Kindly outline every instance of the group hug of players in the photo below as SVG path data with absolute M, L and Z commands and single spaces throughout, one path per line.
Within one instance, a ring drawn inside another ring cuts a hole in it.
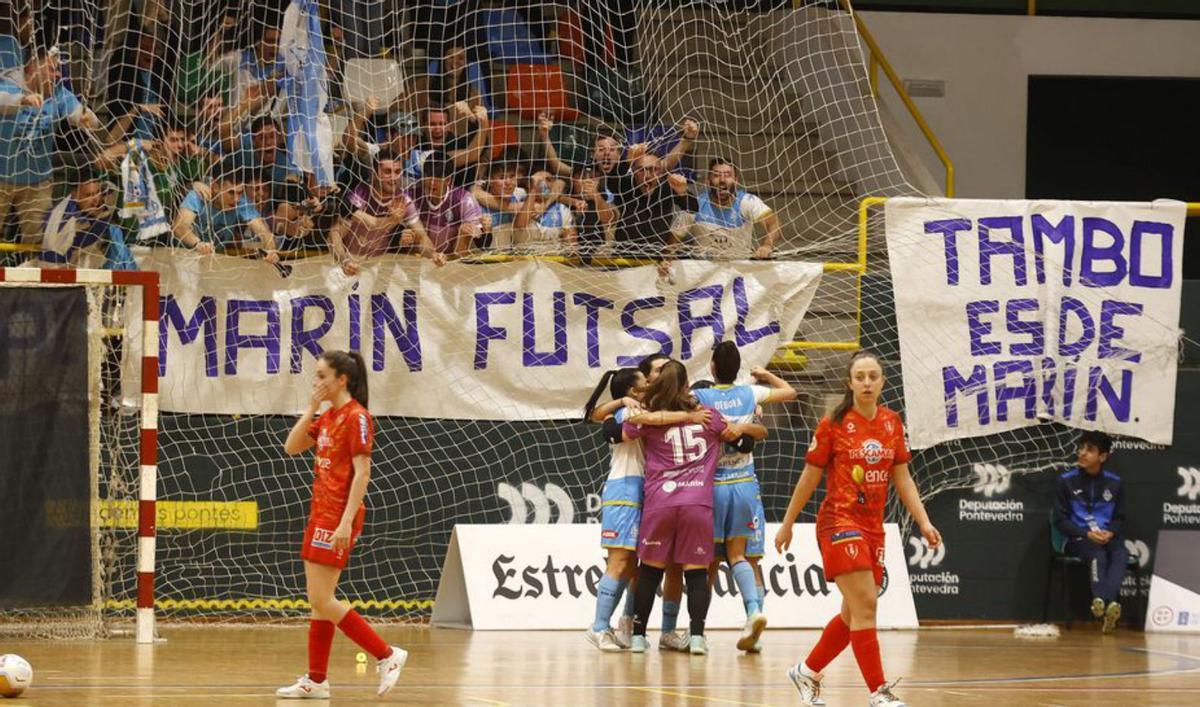
M 753 445 L 769 433 L 759 421 L 761 406 L 795 399 L 796 393 L 785 381 L 758 367 L 750 372 L 757 384 L 738 385 L 741 357 L 733 342 L 723 342 L 714 348 L 711 370 L 716 383 L 690 385 L 684 364 L 659 354 L 645 358 L 638 367 L 607 372 L 585 407 L 585 418 L 603 423 L 603 433 L 612 446 L 611 468 L 602 493 L 602 545 L 608 552 L 606 572 L 598 584 L 596 614 L 586 638 L 601 651 L 647 651 L 646 629 L 657 591 L 665 578 L 661 648 L 705 655 L 704 628 L 719 560 L 727 561 L 748 616 L 737 647 L 757 653 L 767 621 L 764 611 L 765 592 L 759 562 L 764 552 L 764 512 L 752 456 Z M 870 707 L 904 707 L 884 678 L 875 626 L 876 604 L 884 566 L 883 515 L 891 483 L 931 548 L 942 540 L 930 522 L 907 466 L 910 459 L 899 414 L 877 404 L 885 378 L 877 356 L 861 350 L 848 361 L 843 401 L 817 427 L 774 545 L 781 552 L 791 545 L 793 525 L 827 471 L 826 495 L 817 515 L 817 535 L 826 577 L 835 581 L 844 601 L 808 656 L 787 671 L 806 705 L 819 705 L 822 670 L 849 645 L 870 691 Z M 379 696 L 395 686 L 409 654 L 400 647 L 388 645 L 350 605 L 334 596 L 338 580 L 363 525 L 375 425 L 369 411 L 366 364 L 357 352 L 326 351 L 319 357 L 310 404 L 288 434 L 283 450 L 291 456 L 315 448 L 313 498 L 301 550 L 312 617 L 308 630 L 308 673 L 276 693 L 281 698 L 329 699 L 327 674 L 331 643 L 338 629 L 378 660 Z M 675 630 L 685 584 L 690 630 Z M 609 624 L 623 594 L 628 595 L 616 631 Z M 607 386 L 613 401 L 596 405 Z
M 742 361 L 732 341 L 715 347 L 710 368 L 714 381 L 690 384 L 685 366 L 660 354 L 643 359 L 638 367 L 608 372 L 585 407 L 585 418 L 601 423 L 612 451 L 610 471 L 602 493 L 601 545 L 608 551 L 606 573 L 598 583 L 596 614 L 586 639 L 601 651 L 647 651 L 646 629 L 657 591 L 663 582 L 663 617 L 659 648 L 703 655 L 709 650 L 703 633 L 719 562 L 727 562 L 748 617 L 736 648 L 749 652 L 760 652 L 766 594 L 759 562 L 764 552 L 764 512 L 752 455 L 754 443 L 769 433 L 759 421 L 762 405 L 793 400 L 797 394 L 785 381 L 758 367 L 750 372 L 757 385 L 736 385 Z M 817 515 L 816 531 L 826 577 L 836 583 L 843 598 L 841 611 L 830 620 L 813 650 L 787 672 L 806 706 L 819 704 L 823 668 L 850 645 L 870 693 L 870 707 L 904 707 L 885 679 L 875 627 L 876 605 L 884 567 L 883 516 L 891 483 L 931 548 L 941 543 L 940 533 L 930 522 L 907 466 L 910 459 L 899 414 L 877 404 L 885 378 L 877 356 L 861 350 L 849 360 L 843 401 L 819 423 L 774 544 L 781 553 L 791 545 L 793 525 L 827 471 L 825 499 Z M 684 585 L 687 591 L 688 631 L 675 629 Z M 610 620 L 624 593 L 624 609 L 615 631 Z M 595 404 L 607 386 L 613 401 Z

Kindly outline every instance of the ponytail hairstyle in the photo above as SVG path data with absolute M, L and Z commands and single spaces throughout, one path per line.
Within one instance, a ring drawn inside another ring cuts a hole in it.
M 644 397 L 647 410 L 652 411 L 693 411 L 699 406 L 689 389 L 686 367 L 678 361 L 672 359 L 662 366 L 658 377 L 648 387 Z
M 640 372 L 637 368 L 623 368 L 619 369 L 606 371 L 593 391 L 591 396 L 585 405 L 583 421 L 588 423 L 603 390 L 607 387 L 613 400 L 624 398 L 637 385 Z
M 843 382 L 845 389 L 843 398 L 835 408 L 831 416 L 831 421 L 839 425 L 845 414 L 853 407 L 854 401 L 853 391 L 850 386 L 850 376 L 853 365 L 859 360 L 869 358 L 874 360 L 881 365 L 879 358 L 874 352 L 866 349 L 860 349 L 851 356 L 848 362 Z
M 735 343 L 731 341 L 721 341 L 714 349 L 712 356 L 712 362 L 713 374 L 717 384 L 728 385 L 734 383 L 741 366 L 741 360 L 740 353 Z
M 353 399 L 360 403 L 363 407 L 368 407 L 369 394 L 365 360 L 358 351 L 344 351 L 330 350 L 323 353 L 321 357 L 334 371 L 336 376 L 346 375 L 347 379 L 347 388 Z

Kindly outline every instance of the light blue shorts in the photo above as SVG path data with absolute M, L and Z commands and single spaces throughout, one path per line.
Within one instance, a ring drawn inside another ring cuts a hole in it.
M 643 487 L 643 477 L 624 477 L 606 482 L 602 492 L 601 521 L 601 547 L 606 548 L 618 548 L 637 551 L 638 533 L 642 515 Z

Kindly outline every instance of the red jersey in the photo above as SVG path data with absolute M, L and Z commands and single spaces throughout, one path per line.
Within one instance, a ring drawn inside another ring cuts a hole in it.
M 825 468 L 826 497 L 817 514 L 817 533 L 821 537 L 836 529 L 856 528 L 869 533 L 882 533 L 883 514 L 887 501 L 893 465 L 909 463 L 911 456 L 905 441 L 902 421 L 898 413 L 879 406 L 874 420 L 867 420 L 852 408 L 844 415 L 841 424 L 835 424 L 828 416 L 821 420 L 806 455 L 806 463 Z
M 313 494 L 310 514 L 312 518 L 331 522 L 335 526 L 340 520 L 346 506 L 354 472 L 352 461 L 354 456 L 371 454 L 373 439 L 373 420 L 369 412 L 354 399 L 339 408 L 327 410 L 310 427 L 307 434 L 316 441 Z

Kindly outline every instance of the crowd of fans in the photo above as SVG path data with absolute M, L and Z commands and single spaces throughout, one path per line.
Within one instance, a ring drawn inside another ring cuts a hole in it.
M 131 246 L 188 249 L 198 254 L 237 253 L 278 263 L 280 259 L 328 252 L 347 274 L 357 273 L 367 259 L 390 253 L 419 255 L 437 262 L 487 252 L 579 255 L 585 261 L 596 256 L 769 258 L 781 231 L 778 219 L 764 202 L 741 187 L 736 163 L 716 156 L 698 166 L 695 184 L 686 175 L 702 125 L 687 118 L 664 140 L 626 144 L 623 133 L 586 114 L 580 119 L 593 137 L 589 155 L 560 155 L 551 137 L 556 119 L 547 112 L 525 128 L 533 142 L 496 145 L 492 123 L 505 100 L 499 86 L 481 92 L 484 76 L 463 44 L 446 43 L 410 85 L 413 89 L 386 102 L 372 96 L 359 103 L 345 99 L 340 26 L 325 22 L 329 109 L 346 118 L 332 148 L 336 184 L 320 185 L 312 173 L 298 170 L 290 136 L 279 25 L 265 22 L 243 48 L 231 44 L 237 20 L 224 16 L 197 71 L 227 78 L 221 90 L 186 90 L 165 78 L 165 39 L 150 25 L 130 28 L 122 56 L 120 97 L 93 111 L 72 89 L 64 75 L 65 54 L 15 33 L 0 40 L 16 48 L 17 59 L 0 76 L 0 238 L 36 246 L 29 263 L 44 266 L 135 268 Z M 129 170 L 139 170 L 157 198 L 166 226 L 155 230 L 130 215 Z

